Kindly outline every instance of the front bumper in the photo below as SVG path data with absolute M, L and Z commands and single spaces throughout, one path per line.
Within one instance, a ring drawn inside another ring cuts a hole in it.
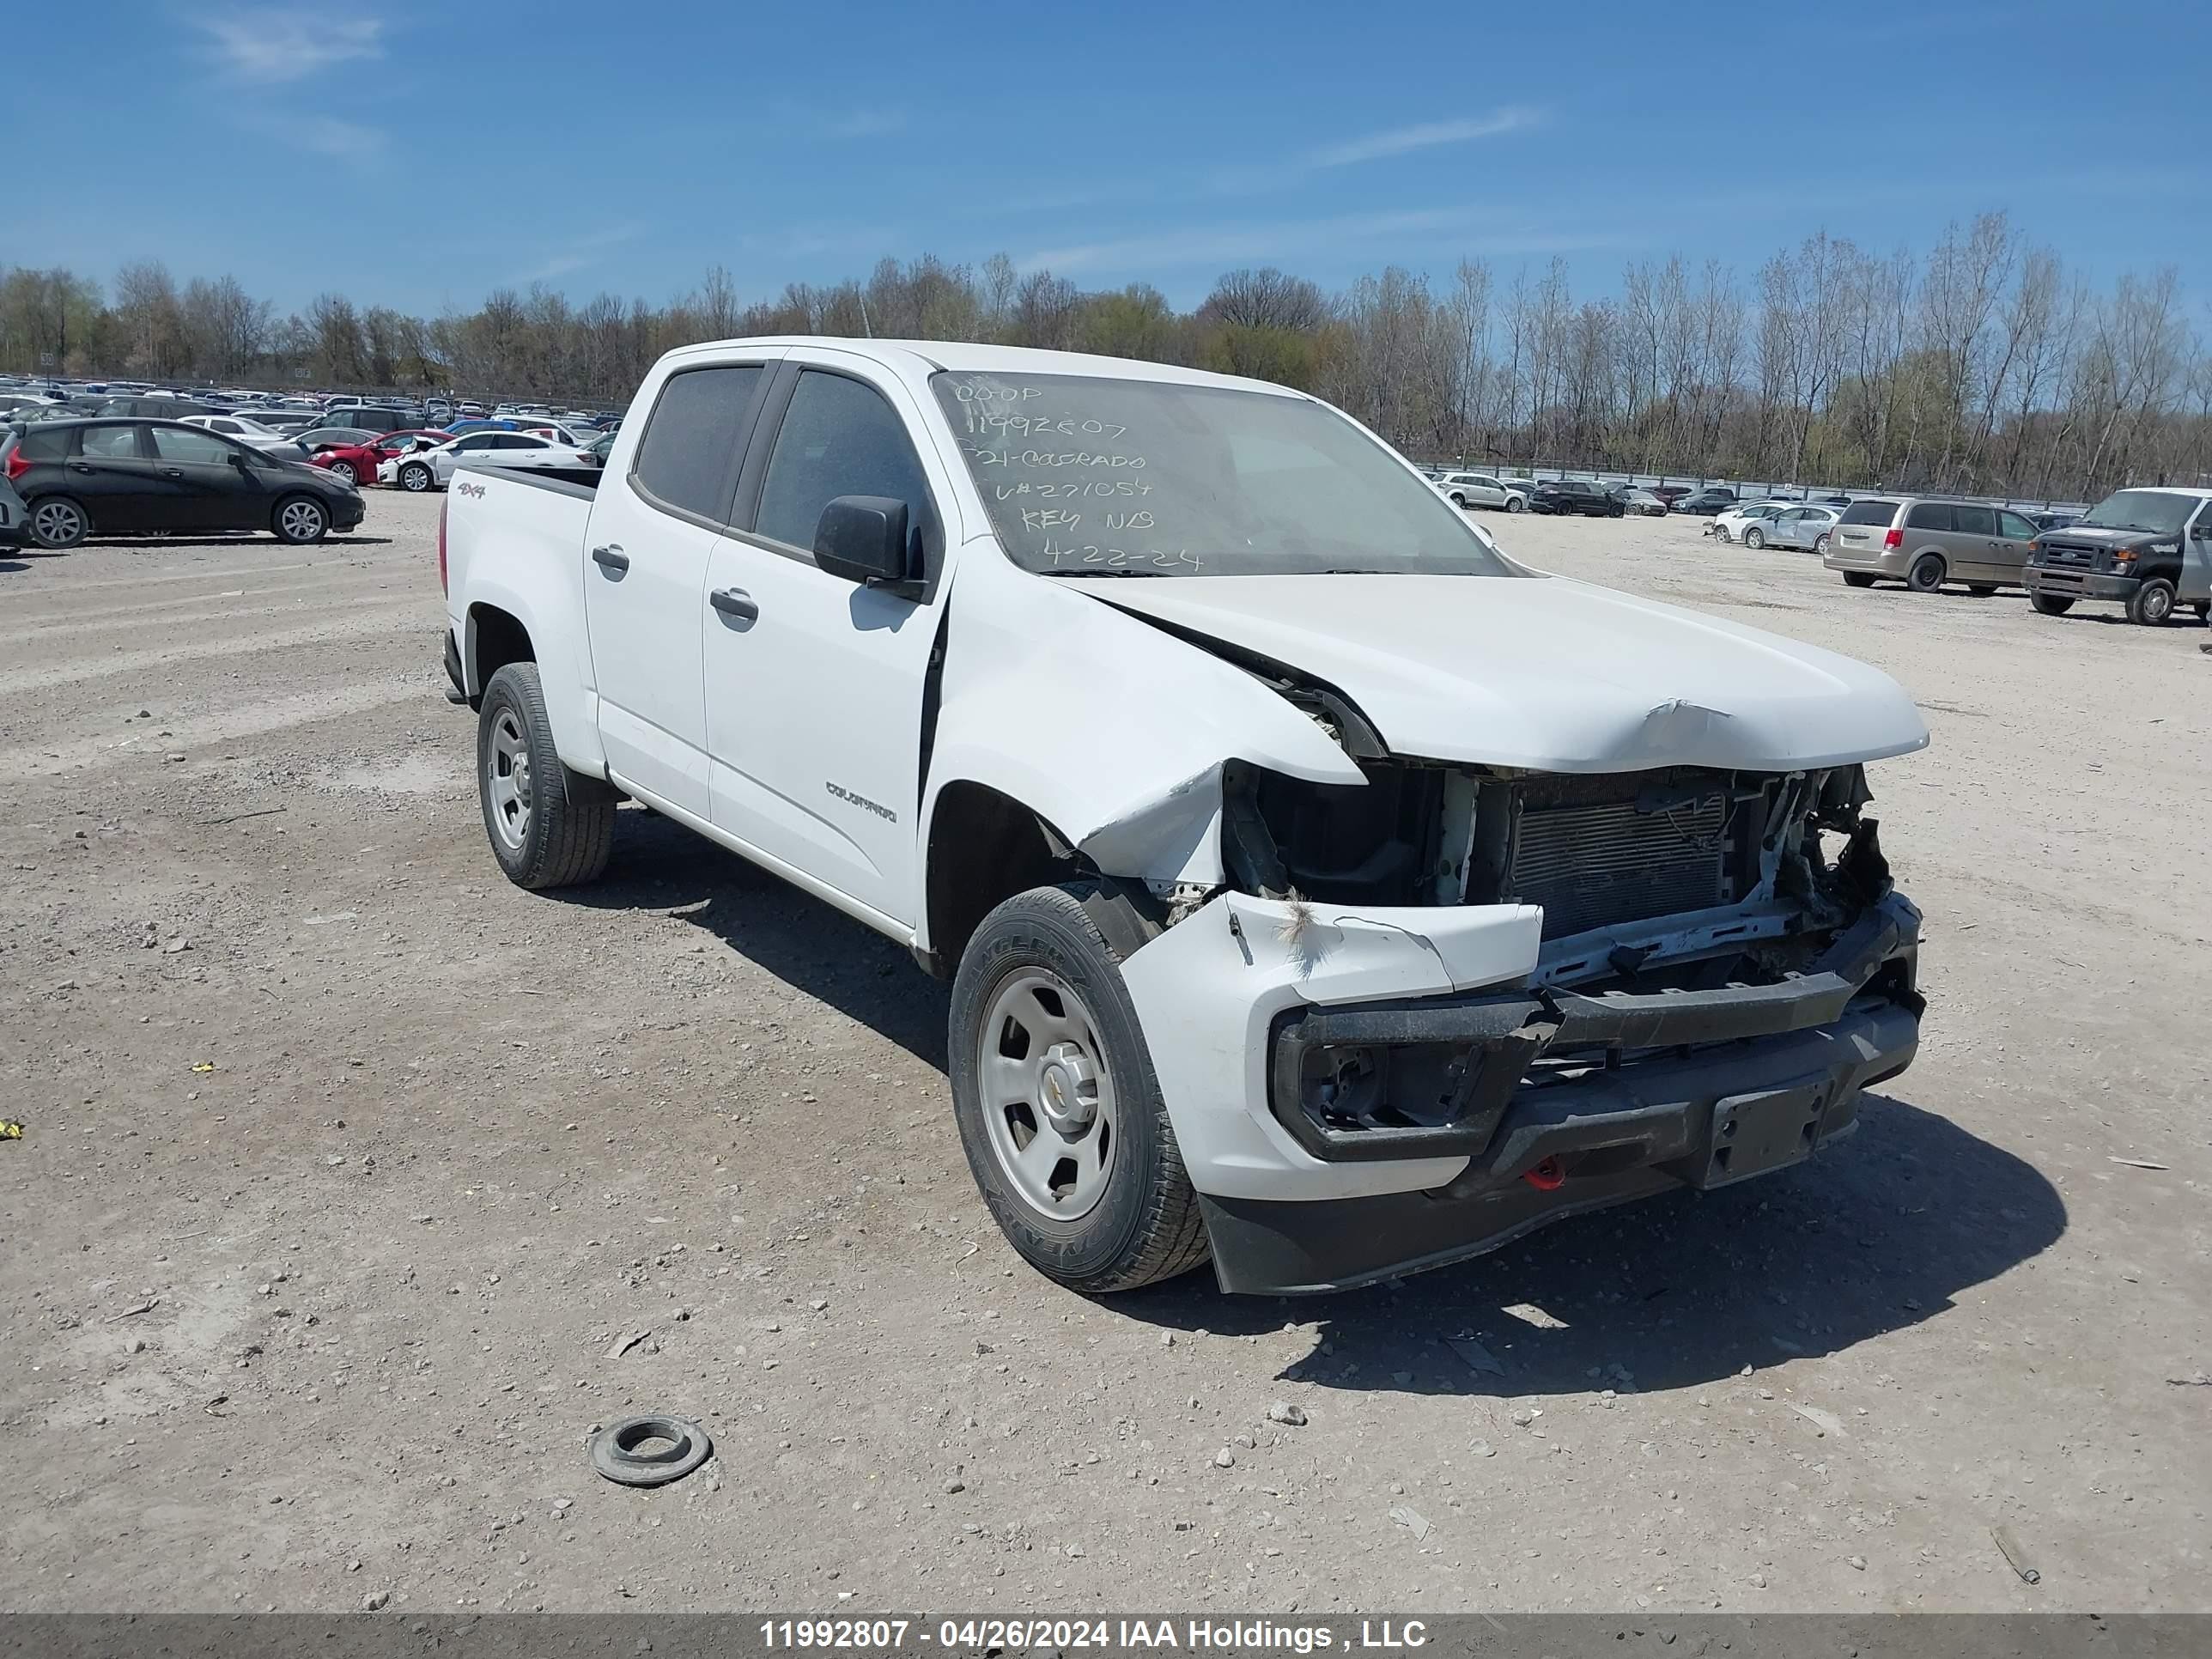
M 332 496 L 328 502 L 332 525 L 338 529 L 349 530 L 358 527 L 366 516 L 366 503 L 356 493 Z
M 1550 1222 L 1685 1187 L 1703 1191 L 1795 1164 L 1856 1127 L 1860 1091 L 1904 1071 L 1917 1051 L 1918 1017 L 1913 1005 L 1869 995 L 1827 1027 L 1712 1049 L 1572 1087 L 1536 1091 L 1506 1113 L 1493 1144 L 1454 1181 L 1435 1189 L 1304 1203 L 1200 1196 L 1219 1284 L 1225 1291 L 1286 1294 L 1342 1289 L 1451 1263 L 1498 1248 Z
M 2132 597 L 2140 586 L 2142 579 L 2137 576 L 2091 572 L 2076 568 L 2029 565 L 2022 571 L 2024 585 L 2030 594 L 2043 593 L 2056 597 L 2124 602 Z
M 1916 1052 L 1922 1001 L 1914 986 L 1919 914 L 1893 893 L 1874 906 L 1803 973 L 1776 985 L 1599 997 L 1560 991 L 1496 990 L 1535 972 L 1541 912 L 1515 906 L 1416 910 L 1279 905 L 1228 894 L 1132 954 L 1124 968 L 1188 1173 L 1203 1202 L 1219 1283 L 1227 1291 L 1285 1292 L 1337 1289 L 1457 1260 L 1500 1245 L 1545 1222 L 1675 1188 L 1720 1186 L 1794 1164 L 1854 1126 L 1859 1091 L 1905 1070 Z M 1409 1113 L 1389 1109 L 1333 1122 L 1316 1113 L 1299 1083 L 1304 1054 L 1330 1044 L 1389 1049 L 1394 1091 L 1404 1053 Z

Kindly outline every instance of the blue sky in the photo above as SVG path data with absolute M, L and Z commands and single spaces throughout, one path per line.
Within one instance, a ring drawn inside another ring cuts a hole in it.
M 84 0 L 21 7 L 9 21 L 10 168 L 0 264 L 68 264 L 104 278 L 127 259 L 161 258 L 179 277 L 228 272 L 288 310 L 328 289 L 422 313 L 467 307 L 502 283 L 665 299 L 720 262 L 746 297 L 864 272 L 881 253 L 1043 263 L 1090 288 L 1148 280 L 1188 306 L 1226 268 L 1274 263 L 1334 286 L 1392 262 L 1445 276 L 1463 253 L 1505 269 L 1565 255 L 1583 292 L 1611 289 L 1623 262 L 1678 251 L 1751 269 L 1778 246 L 1820 228 L 1878 249 L 1927 246 L 1948 221 L 1994 207 L 2096 276 L 2174 263 L 2194 294 L 2212 287 L 2212 7 L 2199 0 L 2131 4 L 1583 4 L 1545 7 L 1167 4 L 693 3 L 689 0 L 386 1 Z

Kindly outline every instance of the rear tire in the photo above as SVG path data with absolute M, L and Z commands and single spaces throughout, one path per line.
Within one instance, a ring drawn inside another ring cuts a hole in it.
M 1763 548 L 1765 544 L 1764 532 L 1755 526 L 1744 530 L 1742 543 L 1747 549 L 1756 550 Z
M 1923 555 L 1911 566 L 1906 584 L 1911 591 L 1925 593 L 1935 593 L 1943 586 L 1948 573 L 1945 561 L 1939 556 L 1931 553 Z
M 27 514 L 33 539 L 42 548 L 62 550 L 76 547 L 83 541 L 91 530 L 89 517 L 81 505 L 67 496 L 48 496 L 32 503 Z
M 2039 614 L 2054 617 L 2064 616 L 2072 609 L 2075 601 L 2073 597 L 2035 592 L 2030 595 L 2033 608 Z
M 2130 621 L 2140 625 L 2156 626 L 2164 624 L 2171 617 L 2175 599 L 2173 585 L 2165 578 L 2154 578 L 2142 583 L 2127 601 L 2127 613 Z
M 1625 516 L 1625 506 L 1615 501 L 1607 511 L 1605 515 L 1610 519 L 1619 520 Z
M 1876 577 L 1871 573 L 1845 571 L 1843 574 L 1843 579 L 1846 585 L 1854 588 L 1870 588 L 1875 584 Z
M 1462 511 L 1467 510 L 1468 503 L 1463 495 L 1456 493 L 1449 497 L 1452 504 L 1457 508 Z
M 975 1180 L 1003 1234 L 1022 1256 L 1046 1276 L 1086 1296 L 1132 1289 L 1188 1272 L 1208 1258 L 1204 1225 L 1119 961 L 1146 937 L 1146 926 L 1115 889 L 1092 880 L 1029 890 L 1004 901 L 984 919 L 961 956 L 951 1000 L 948 1067 L 960 1138 Z
M 2193 603 L 2194 612 L 2200 621 L 2212 622 L 2212 600 L 2199 600 Z
M 1831 538 L 1829 532 L 1822 532 L 1817 536 L 1812 548 L 1813 553 L 1816 556 L 1825 556 L 1830 544 Z
M 526 661 L 507 664 L 494 674 L 483 691 L 479 721 L 477 769 L 481 807 L 488 838 L 502 871 L 514 884 L 533 891 L 595 880 L 605 871 L 612 849 L 618 795 L 608 784 L 571 771 L 561 761 L 555 745 L 536 664 Z

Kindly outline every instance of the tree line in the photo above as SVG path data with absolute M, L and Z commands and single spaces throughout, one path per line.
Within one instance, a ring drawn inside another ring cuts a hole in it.
M 1291 384 L 1337 403 L 1419 459 L 1527 464 L 2087 499 L 2124 483 L 2203 483 L 2212 472 L 2212 346 L 2190 325 L 2172 268 L 2094 283 L 1993 212 L 1951 228 L 1926 252 L 1879 253 L 1821 232 L 1775 254 L 1747 276 L 1720 263 L 1670 256 L 1628 263 L 1613 293 L 1577 298 L 1563 260 L 1504 271 L 1470 258 L 1443 281 L 1393 266 L 1335 292 L 1273 267 L 1228 272 L 1194 310 L 1180 312 L 1149 284 L 1095 291 L 997 254 L 976 266 L 885 258 L 868 276 L 747 301 L 719 265 L 694 289 L 659 307 L 604 293 L 580 305 L 545 285 L 494 290 L 475 311 L 423 318 L 331 293 L 284 317 L 230 276 L 179 282 L 158 262 L 125 265 L 106 288 L 76 271 L 14 268 L 0 273 L 0 371 L 364 391 L 445 389 L 465 395 L 620 404 L 660 353 L 687 343 L 759 333 L 981 340 L 1177 362 Z

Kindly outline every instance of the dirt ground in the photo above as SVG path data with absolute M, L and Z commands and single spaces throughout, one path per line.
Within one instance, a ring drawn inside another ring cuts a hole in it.
M 1488 521 L 1526 559 L 1858 654 L 1896 674 L 1927 711 L 1932 749 L 1873 769 L 1885 849 L 1928 917 L 1925 1047 L 1844 1144 L 1770 1181 L 1566 1223 L 1476 1262 L 1373 1291 L 1308 1301 L 1224 1299 L 1203 1275 L 1102 1304 L 1070 1296 L 1020 1266 L 991 1227 L 958 1152 L 943 1074 L 945 994 L 888 943 L 659 819 L 626 810 L 611 878 L 574 895 L 531 896 L 500 878 L 473 802 L 471 718 L 441 698 L 431 501 L 379 493 L 362 533 L 305 552 L 258 538 L 0 556 L 0 1113 L 27 1125 L 1 1149 L 1 1605 L 11 1609 L 747 1608 L 798 1610 L 2212 1609 L 2212 1131 L 2208 1130 L 2212 675 L 2203 627 L 2035 617 L 2021 598 L 1850 592 L 1807 556 L 1710 547 L 1689 521 Z M 608 1485 L 584 1461 L 593 1425 L 654 1407 L 707 1423 L 716 1461 L 657 1493 Z M 1473 1334 L 1504 1373 L 1473 1370 L 1443 1340 Z M 1992 1538 L 2002 1525 L 2041 1583 L 2023 1583 Z

